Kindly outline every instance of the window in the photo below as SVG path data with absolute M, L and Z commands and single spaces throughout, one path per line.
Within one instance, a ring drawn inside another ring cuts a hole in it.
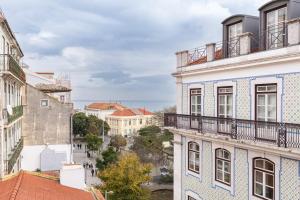
M 196 199 L 190 196 L 189 195 L 187 200 L 196 200 Z
M 277 85 L 275 84 L 270 84 L 268 85 L 256 85 L 256 120 L 259 121 L 265 121 L 276 122 L 277 120 Z
M 63 95 L 60 96 L 60 101 L 63 102 L 65 102 L 65 96 Z
M 194 142 L 189 142 L 188 145 L 188 168 L 191 172 L 192 171 L 196 173 L 199 173 L 200 169 L 199 165 L 200 163 L 200 149 L 198 144 Z
M 231 87 L 219 87 L 218 90 L 218 117 L 223 118 L 232 118 L 233 108 L 233 88 Z
M 242 22 L 238 23 L 228 26 L 228 56 L 231 57 L 239 55 L 240 46 L 239 42 L 239 38 L 238 37 L 242 32 Z
M 285 22 L 287 18 L 287 7 L 285 7 L 271 11 L 266 14 L 266 32 L 267 30 L 266 47 L 268 49 L 272 49 L 282 47 L 284 46 L 285 34 Z
M 215 156 L 215 177 L 216 181 L 229 185 L 231 185 L 231 156 L 230 152 L 224 149 L 216 149 Z
M 190 92 L 190 114 L 193 115 L 201 115 L 201 89 L 191 89 Z
M 140 118 L 140 124 L 144 123 L 143 122 L 142 118 L 141 120 Z
M 131 120 L 129 120 L 129 126 L 131 126 Z
M 255 158 L 253 166 L 254 166 L 253 170 L 254 174 L 253 179 L 254 177 L 253 186 L 253 191 L 254 195 L 263 199 L 273 200 L 275 195 L 274 194 L 275 179 L 274 178 L 275 167 L 274 163 L 266 159 L 260 158 Z
M 49 105 L 49 101 L 46 99 L 44 99 L 40 101 L 41 108 L 42 107 L 48 107 Z

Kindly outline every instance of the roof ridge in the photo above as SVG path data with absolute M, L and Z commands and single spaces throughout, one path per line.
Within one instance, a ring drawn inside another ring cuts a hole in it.
M 9 199 L 10 200 L 15 200 L 21 184 L 21 182 L 23 178 L 24 173 L 22 170 L 19 175 L 15 185 L 12 191 L 12 193 Z

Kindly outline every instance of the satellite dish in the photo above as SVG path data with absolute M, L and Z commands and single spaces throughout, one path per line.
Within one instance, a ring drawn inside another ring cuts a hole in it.
M 11 105 L 7 105 L 7 111 L 9 115 L 12 115 L 13 114 L 13 110 Z

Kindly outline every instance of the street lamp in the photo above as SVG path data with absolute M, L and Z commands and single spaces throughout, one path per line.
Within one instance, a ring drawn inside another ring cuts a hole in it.
M 105 192 L 105 200 L 108 200 L 108 196 L 109 194 L 113 194 L 113 191 L 108 191 L 110 192 L 106 191 Z

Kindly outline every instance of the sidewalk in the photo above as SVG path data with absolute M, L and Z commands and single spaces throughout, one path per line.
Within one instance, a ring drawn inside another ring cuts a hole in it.
M 76 147 L 73 151 L 73 156 L 74 162 L 82 165 L 87 162 L 90 163 L 92 163 L 95 169 L 96 161 L 94 157 L 88 158 L 87 159 L 87 155 L 84 151 L 84 150 L 83 146 L 81 150 Z M 86 178 L 86 182 L 87 186 L 93 186 L 101 184 L 101 180 L 94 174 L 94 176 L 92 176 L 91 171 L 91 169 L 85 169 Z

